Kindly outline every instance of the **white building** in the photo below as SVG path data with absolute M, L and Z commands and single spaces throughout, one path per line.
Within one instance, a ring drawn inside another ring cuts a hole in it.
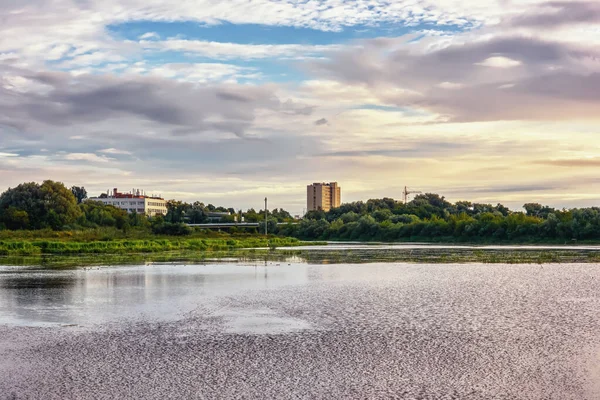
M 167 211 L 166 200 L 160 197 L 145 196 L 138 190 L 134 193 L 119 193 L 115 187 L 112 194 L 105 197 L 97 197 L 89 198 L 90 201 L 99 201 L 106 205 L 111 205 L 124 210 L 130 213 L 134 212 L 152 217 L 158 215 L 166 215 Z

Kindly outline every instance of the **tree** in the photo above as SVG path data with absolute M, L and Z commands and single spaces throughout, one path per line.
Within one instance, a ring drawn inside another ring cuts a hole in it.
M 167 214 L 165 217 L 165 221 L 173 223 L 183 223 L 186 212 L 185 210 L 189 208 L 189 204 L 179 201 L 174 200 L 170 200 L 166 202 L 167 210 Z
M 157 234 L 161 234 L 175 236 L 183 236 L 188 235 L 192 233 L 192 229 L 188 226 L 182 223 L 177 223 L 162 222 L 153 224 L 152 229 L 153 233 Z
M 26 211 L 15 209 L 17 208 L 10 206 L 3 215 L 2 221 L 8 229 L 13 230 L 26 229 L 29 225 L 29 217 Z
M 83 200 L 87 198 L 87 192 L 85 188 L 84 187 L 72 186 L 71 191 L 76 199 L 78 204 L 83 202 Z
M 18 219 L 18 227 L 24 229 L 37 229 L 49 227 L 53 229 L 59 229 L 76 221 L 82 213 L 72 192 L 59 182 L 47 180 L 40 185 L 34 182 L 20 184 L 16 187 L 8 190 L 0 195 L 0 216 L 4 222 L 8 221 L 13 227 L 14 218 Z M 27 219 L 24 214 L 15 214 L 16 210 L 26 212 Z
M 111 205 L 106 205 L 98 201 L 85 201 L 79 206 L 83 213 L 83 215 L 79 220 L 79 224 L 83 226 L 93 227 L 100 226 L 110 226 L 112 227 L 117 226 L 117 220 L 127 215 L 126 211 Z
M 273 217 L 269 217 L 267 221 L 267 233 L 270 234 L 276 233 L 277 227 L 277 219 Z M 264 219 L 261 221 L 259 221 L 259 225 L 258 230 L 259 233 L 264 233 L 265 229 L 265 223 Z
M 292 221 L 293 219 L 290 213 L 287 211 L 283 209 L 279 209 L 275 208 L 272 212 L 272 216 L 276 218 L 278 222 L 285 222 Z
M 40 185 L 34 182 L 28 183 L 23 183 L 14 188 L 10 188 L 0 195 L 0 215 L 3 221 L 10 229 L 9 225 L 14 226 L 11 220 L 15 211 L 23 211 L 27 213 L 28 217 L 27 223 L 17 229 L 41 228 L 41 219 L 44 212 L 44 205 L 40 191 Z
M 43 201 L 45 206 L 47 225 L 53 229 L 57 230 L 63 226 L 75 222 L 80 217 L 82 213 L 80 209 L 77 205 L 77 200 L 71 191 L 65 187 L 63 183 L 45 180 L 40 187 Z
M 550 213 L 554 213 L 556 210 L 550 207 L 546 206 L 542 206 L 541 204 L 537 203 L 527 203 L 522 207 L 526 210 L 526 214 L 529 216 L 533 216 L 542 218 L 546 218 Z
M 261 216 L 252 208 L 250 209 L 248 209 L 243 215 L 246 222 L 257 222 L 260 220 Z

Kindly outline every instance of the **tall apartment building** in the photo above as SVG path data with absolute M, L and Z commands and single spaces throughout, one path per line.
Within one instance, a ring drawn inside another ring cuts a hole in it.
M 307 211 L 319 210 L 328 211 L 333 208 L 339 207 L 341 203 L 341 187 L 335 182 L 331 182 L 329 183 L 315 183 L 307 186 Z
M 117 188 L 114 188 L 112 194 L 108 195 L 105 197 L 97 197 L 89 198 L 90 201 L 99 201 L 106 205 L 111 205 L 124 210 L 130 213 L 134 212 L 152 217 L 158 215 L 166 215 L 167 213 L 166 200 L 160 197 L 148 196 L 143 194 L 138 190 L 131 193 L 120 193 Z

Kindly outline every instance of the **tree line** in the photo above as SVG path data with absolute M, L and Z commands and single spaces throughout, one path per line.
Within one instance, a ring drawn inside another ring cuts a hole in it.
M 149 223 L 145 217 L 141 215 L 130 214 L 113 206 L 107 206 L 100 202 L 86 201 L 87 193 L 84 187 L 73 186 L 70 190 L 63 183 L 47 180 L 40 184 L 33 182 L 23 183 L 0 194 L 0 229 L 19 230 L 38 230 L 42 229 L 63 230 L 102 227 L 114 227 L 125 230 L 131 227 L 150 227 Z
M 42 229 L 63 230 L 72 230 L 103 227 L 112 227 L 126 231 L 130 229 L 148 230 L 158 234 L 181 235 L 191 234 L 192 230 L 186 223 L 209 223 L 211 213 L 219 212 L 232 214 L 221 217 L 222 222 L 233 222 L 237 215 L 235 209 L 199 202 L 189 203 L 173 200 L 167 201 L 167 213 L 150 218 L 143 214 L 131 213 L 111 205 L 106 205 L 101 202 L 88 200 L 87 191 L 84 187 L 76 186 L 68 188 L 61 182 L 46 180 L 40 184 L 33 182 L 23 183 L 0 194 L 0 229 L 17 230 L 38 230 Z M 282 209 L 267 210 L 270 225 L 293 220 L 289 212 Z M 264 222 L 264 210 L 248 209 L 240 215 L 248 222 Z
M 351 240 L 366 241 L 370 240 L 385 241 L 419 240 L 482 241 L 520 241 L 525 242 L 587 240 L 600 240 L 600 207 L 566 209 L 557 209 L 536 203 L 528 203 L 523 206 L 524 211 L 513 211 L 501 204 L 484 204 L 461 201 L 451 203 L 438 194 L 428 193 L 417 196 L 407 204 L 390 198 L 375 199 L 344 204 L 328 212 L 318 211 L 310 211 L 299 224 L 284 226 L 279 229 L 280 234 L 307 240 Z
M 547 241 L 600 240 L 600 207 L 557 209 L 536 203 L 525 204 L 522 211 L 513 211 L 501 204 L 483 204 L 464 201 L 450 202 L 438 194 L 428 193 L 419 195 L 407 203 L 388 198 L 346 203 L 327 212 L 311 211 L 297 224 L 276 225 L 294 221 L 290 214 L 282 209 L 267 210 L 268 232 L 308 240 L 327 240 L 392 241 L 415 240 L 490 241 Z M 186 235 L 193 231 L 186 223 L 208 223 L 212 212 L 229 212 L 221 222 L 233 222 L 237 215 L 234 209 L 199 202 L 189 203 L 172 200 L 167 202 L 167 214 L 149 218 L 143 214 L 130 213 L 110 205 L 87 200 L 87 192 L 84 187 L 66 187 L 60 182 L 47 180 L 40 184 L 33 182 L 23 183 L 0 194 L 0 229 L 17 230 L 72 230 L 102 227 L 112 227 L 126 231 L 130 229 L 146 230 L 157 234 Z M 241 213 L 245 222 L 257 222 L 261 225 L 255 231 L 264 232 L 265 210 L 249 209 Z
M 220 222 L 232 222 L 236 221 L 241 222 L 241 216 L 245 222 L 263 222 L 265 218 L 265 210 L 260 210 L 256 211 L 253 207 L 244 211 L 238 212 L 233 208 L 218 207 L 211 204 L 205 205 L 201 202 L 197 201 L 193 203 L 181 202 L 183 201 L 170 200 L 167 203 L 168 214 L 164 217 L 166 221 L 175 223 L 184 222 L 195 224 L 210 222 L 210 215 L 214 212 L 228 212 L 230 215 L 220 217 Z M 267 215 L 268 219 L 273 219 L 277 222 L 290 222 L 294 220 L 289 212 L 283 209 L 276 208 L 272 210 L 267 210 Z

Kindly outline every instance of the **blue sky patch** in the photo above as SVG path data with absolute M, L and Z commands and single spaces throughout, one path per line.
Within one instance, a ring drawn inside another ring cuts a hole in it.
M 450 26 L 441 26 L 433 24 L 426 24 L 414 26 L 407 26 L 401 23 L 389 23 L 374 25 L 360 25 L 347 27 L 338 32 L 285 26 L 276 26 L 253 24 L 233 24 L 226 22 L 216 25 L 206 25 L 195 22 L 163 22 L 137 21 L 108 26 L 107 30 L 115 37 L 127 40 L 138 40 L 140 36 L 150 32 L 155 32 L 163 39 L 177 37 L 189 40 L 201 40 L 228 43 L 249 44 L 306 44 L 317 45 L 338 44 L 358 39 L 366 39 L 378 37 L 395 37 L 422 30 L 459 31 L 466 27 Z

